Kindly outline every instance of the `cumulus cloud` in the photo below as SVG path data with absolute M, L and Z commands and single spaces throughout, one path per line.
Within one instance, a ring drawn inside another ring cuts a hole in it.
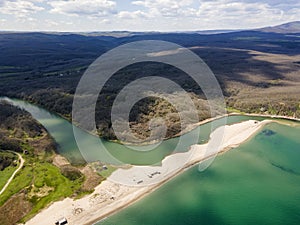
M 51 11 L 51 12 L 72 15 L 95 17 L 101 17 L 109 15 L 113 13 L 114 13 L 114 9 L 116 5 L 117 4 L 113 1 L 109 0 L 69 0 L 65 1 L 52 1 L 47 4 L 52 5 L 53 9 Z
M 146 15 L 148 14 L 140 10 L 136 10 L 138 11 L 120 11 L 117 15 L 118 18 L 125 19 L 130 19 L 145 18 L 149 18 L 149 15 Z
M 131 3 L 134 7 L 135 11 L 126 10 L 118 13 L 116 17 L 124 19 L 139 19 L 140 23 L 149 24 L 147 21 L 151 21 L 161 27 L 163 26 L 173 30 L 180 29 L 213 29 L 254 28 L 278 24 L 294 20 L 300 17 L 300 4 L 299 0 L 289 0 L 285 1 L 279 0 L 183 0 L 179 1 L 169 0 L 132 0 Z
M 132 18 L 141 17 L 168 19 L 173 18 L 179 20 L 191 20 L 195 23 L 196 21 L 201 22 L 199 25 L 210 24 L 215 26 L 219 24 L 219 27 L 250 27 L 261 26 L 269 24 L 274 24 L 295 19 L 296 17 L 300 18 L 297 8 L 300 9 L 300 4 L 299 0 L 291 0 L 287 1 L 277 0 L 184 0 L 180 1 L 166 0 L 136 0 L 131 3 L 142 8 L 134 12 L 127 12 L 122 14 Z
M 274 7 L 284 5 L 289 5 L 291 7 L 295 6 L 294 5 L 299 3 L 299 0 L 285 0 L 287 1 L 279 0 L 240 0 L 237 2 L 246 3 L 263 3 L 267 4 L 272 7 Z M 211 0 L 207 0 L 205 1 L 209 1 Z M 204 1 L 206 0 L 201 0 Z
M 48 19 L 58 22 L 59 20 L 70 20 L 74 23 L 72 28 L 80 30 L 100 29 L 153 30 L 161 30 L 165 31 L 178 30 L 188 30 L 211 29 L 254 28 L 273 25 L 300 19 L 300 0 L 288 0 L 284 1 L 280 0 L 182 0 L 178 1 L 170 0 L 66 0 L 0 0 L 0 14 L 3 19 L 6 19 L 12 23 L 6 26 L 14 26 L 19 27 L 18 23 L 10 20 L 7 15 L 13 15 L 19 19 L 27 20 L 30 25 L 29 17 L 44 21 Z M 69 28 L 66 24 L 59 22 L 60 29 Z M 46 22 L 40 22 L 41 28 L 43 30 Z M 57 14 L 61 14 L 57 20 Z
M 208 22 L 227 25 L 227 27 L 229 23 L 232 27 L 242 27 L 240 26 L 249 27 L 262 26 L 266 24 L 275 23 L 279 23 L 284 20 L 289 20 L 291 15 L 288 10 L 285 10 L 280 7 L 274 5 L 270 5 L 268 0 L 266 1 L 244 0 L 240 1 L 232 0 L 216 0 L 218 1 L 201 0 L 199 9 L 196 14 L 198 18 L 202 18 L 203 20 Z
M 135 5 L 145 7 L 148 11 L 144 13 L 146 13 L 151 17 L 159 16 L 168 17 L 174 17 L 182 15 L 187 15 L 190 8 L 187 8 L 195 1 L 191 0 L 183 0 L 179 1 L 169 0 L 144 0 L 142 1 L 133 1 L 132 4 Z
M 132 4 L 137 5 L 138 5 L 150 8 L 157 7 L 164 8 L 181 7 L 187 6 L 192 4 L 193 2 L 193 0 L 183 0 L 179 1 L 167 0 L 141 0 L 137 1 L 133 1 Z
M 31 14 L 44 10 L 44 8 L 39 6 L 34 3 L 36 2 L 40 2 L 43 0 L 16 0 L 12 1 L 0 1 L 0 12 L 4 14 L 13 15 L 17 16 L 18 17 L 27 17 Z

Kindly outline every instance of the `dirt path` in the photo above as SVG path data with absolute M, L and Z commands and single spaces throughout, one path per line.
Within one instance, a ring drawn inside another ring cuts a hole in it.
M 5 185 L 0 192 L 0 195 L 4 192 L 12 181 L 16 174 L 20 171 L 23 166 L 25 161 L 22 157 L 21 154 L 11 151 L 8 151 L 18 155 L 20 161 L 20 165 L 19 166 L 9 179 L 6 183 Z

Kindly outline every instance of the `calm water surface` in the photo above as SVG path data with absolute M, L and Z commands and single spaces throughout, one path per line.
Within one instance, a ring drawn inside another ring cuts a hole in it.
M 96 225 L 192 225 L 206 224 L 213 225 L 276 224 L 285 225 L 292 224 L 299 225 L 300 219 L 300 126 L 292 127 L 273 123 L 266 126 L 262 131 L 249 141 L 238 148 L 230 151 L 217 158 L 209 168 L 203 172 L 199 172 L 196 166 L 172 180 L 156 191 L 140 201 Z M 43 124 L 59 145 L 59 152 L 74 163 L 82 163 L 83 159 L 78 149 L 73 135 L 72 126 L 68 121 L 37 106 L 18 100 L 7 99 L 13 103 L 29 111 L 39 122 Z M 141 153 L 128 149 L 122 145 L 102 140 L 106 148 L 110 149 L 111 154 L 127 162 L 137 164 L 148 164 L 159 161 L 172 152 L 178 141 L 177 137 L 163 142 L 158 148 L 151 152 Z M 100 154 L 98 143 L 99 139 L 79 129 L 81 137 L 86 143 L 87 147 L 95 157 L 105 159 L 105 155 Z M 211 131 L 211 122 L 200 127 L 200 137 L 197 137 L 198 143 L 203 143 L 207 140 Z M 262 120 L 265 118 L 242 116 L 234 116 L 227 118 L 228 124 L 254 119 Z M 214 128 L 224 123 L 223 118 L 214 123 Z M 189 145 L 187 144 L 183 151 L 187 150 Z
M 279 225 L 300 224 L 300 127 L 290 127 L 273 123 L 266 126 L 263 131 L 258 134 L 251 140 L 237 148 L 217 158 L 207 170 L 199 173 L 196 166 L 179 176 L 137 203 L 101 222 L 96 225 L 114 225 L 118 224 L 127 225 L 195 225 L 203 224 L 216 225 L 230 225 L 259 224 Z
M 31 113 L 33 117 L 39 121 L 48 131 L 55 140 L 58 145 L 58 151 L 70 161 L 74 164 L 84 163 L 84 160 L 77 146 L 73 133 L 73 126 L 71 123 L 57 115 L 49 112 L 42 108 L 21 100 L 4 98 L 6 100 L 22 108 Z M 178 143 L 179 138 L 173 138 L 162 142 L 158 147 L 151 151 L 144 152 L 140 152 L 130 149 L 123 145 L 111 142 L 101 139 L 104 147 L 112 156 L 125 163 L 140 165 L 144 165 L 160 163 L 162 159 L 174 152 L 175 147 Z M 259 117 L 237 116 L 230 116 L 232 117 L 225 118 L 200 126 L 200 136 L 198 136 L 196 131 L 189 132 L 187 142 L 183 143 L 179 151 L 187 151 L 192 144 L 203 143 L 207 141 L 212 130 L 226 123 L 230 124 L 248 120 L 253 119 L 263 120 Z M 105 162 L 110 162 L 110 157 L 105 150 L 99 146 L 99 138 L 92 135 L 76 127 L 74 127 L 79 134 L 80 139 L 84 144 L 84 151 L 88 151 L 89 155 L 89 161 L 94 161 L 99 160 Z

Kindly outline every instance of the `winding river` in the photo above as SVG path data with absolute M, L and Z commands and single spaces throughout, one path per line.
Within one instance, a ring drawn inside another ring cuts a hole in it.
M 228 225 L 260 224 L 281 225 L 299 224 L 300 218 L 300 128 L 299 123 L 280 120 L 293 126 L 289 126 L 281 123 L 272 123 L 264 127 L 264 129 L 249 141 L 217 158 L 211 166 L 203 172 L 198 171 L 197 166 L 178 176 L 153 193 L 131 206 L 105 220 L 98 223 L 98 225 L 113 225 L 117 224 L 128 225 L 197 225 L 201 224 Z M 78 149 L 73 135 L 72 126 L 68 121 L 37 106 L 16 99 L 5 99 L 10 102 L 28 111 L 48 130 L 59 146 L 58 151 L 73 163 L 80 163 L 84 161 Z M 173 138 L 162 142 L 160 146 L 153 151 L 140 153 L 129 149 L 122 145 L 103 140 L 104 146 L 110 149 L 112 154 L 128 163 L 141 164 L 147 164 L 159 161 L 171 152 L 178 142 L 178 138 Z M 98 156 L 99 148 L 97 144 L 97 138 L 83 131 L 80 131 L 88 149 Z M 211 131 L 211 122 L 200 126 L 200 135 L 197 142 L 202 143 L 207 140 Z M 226 119 L 228 124 L 235 123 L 251 119 L 262 120 L 266 118 L 243 116 L 231 116 Z M 224 118 L 218 120 L 217 124 L 224 124 Z
M 174 138 L 163 141 L 159 146 L 150 151 L 136 151 L 126 147 L 126 146 L 116 143 L 100 139 L 105 149 L 105 151 L 99 147 L 99 138 L 92 135 L 72 125 L 70 122 L 63 118 L 42 108 L 24 101 L 16 99 L 1 98 L 27 111 L 47 129 L 50 134 L 55 140 L 58 145 L 58 152 L 69 160 L 72 164 L 80 164 L 85 162 L 85 161 L 77 145 L 73 132 L 73 127 L 79 135 L 80 141 L 84 142 L 85 149 L 80 149 L 83 151 L 87 151 L 93 160 L 99 160 L 104 162 L 110 160 L 107 154 L 107 150 L 114 157 L 125 163 L 140 165 L 146 165 L 159 163 L 164 158 L 172 153 L 180 138 Z M 198 143 L 202 143 L 207 141 L 212 130 L 226 123 L 231 124 L 251 119 L 262 120 L 264 119 L 259 117 L 239 116 L 229 116 L 231 117 L 224 118 L 210 122 L 200 126 L 200 137 L 194 136 L 198 133 L 195 130 L 188 133 L 188 139 L 186 143 L 182 143 L 181 151 L 187 151 L 192 144 Z

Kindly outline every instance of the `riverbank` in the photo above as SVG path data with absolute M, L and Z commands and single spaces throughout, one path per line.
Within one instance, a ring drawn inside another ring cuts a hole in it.
M 239 112 L 241 113 L 234 112 L 223 115 L 222 115 L 215 117 L 206 119 L 195 124 L 193 124 L 188 127 L 178 134 L 173 137 L 177 137 L 187 133 L 199 126 L 202 125 L 209 123 L 216 120 L 221 119 L 225 117 L 236 116 L 243 116 L 258 117 L 262 117 L 268 119 L 278 119 L 287 120 L 293 122 L 300 122 L 300 118 L 285 116 L 276 115 L 262 114 L 249 113 L 245 113 Z M 275 121 L 273 122 L 277 122 L 279 121 Z
M 52 224 L 58 219 L 62 217 L 66 217 L 70 224 L 92 224 L 124 208 L 155 190 L 173 177 L 190 167 L 211 158 L 232 148 L 236 147 L 250 138 L 266 124 L 271 121 L 248 121 L 216 129 L 211 135 L 209 142 L 203 145 L 193 145 L 188 152 L 175 154 L 169 156 L 164 159 L 161 166 L 134 166 L 129 169 L 119 169 L 112 174 L 109 179 L 101 183 L 92 194 L 76 201 L 68 197 L 62 201 L 54 203 L 49 207 L 41 212 L 26 223 L 26 225 L 45 224 Z M 218 143 L 220 136 L 224 133 L 223 139 L 221 144 L 210 149 L 208 147 L 214 146 L 213 143 Z
M 260 114 L 242 113 L 231 113 L 227 115 L 232 116 L 242 115 L 247 116 L 252 116 L 261 117 L 269 119 L 280 119 L 289 121 L 294 122 L 300 122 L 300 118 L 294 117 L 284 116 L 276 115 Z
M 133 143 L 128 143 L 120 141 L 112 140 L 106 140 L 112 143 L 114 143 L 122 145 L 133 145 L 131 146 L 140 145 L 149 145 L 158 143 L 159 141 L 172 139 L 180 136 L 190 132 L 199 126 L 204 125 L 211 122 L 227 117 L 236 116 L 262 117 L 268 119 L 284 119 L 297 122 L 300 122 L 300 118 L 296 118 L 292 117 L 275 115 L 263 114 L 255 114 L 239 112 L 234 112 L 222 115 L 221 115 L 211 118 L 206 119 L 194 124 L 191 124 L 183 130 L 177 134 L 170 138 L 164 138 L 161 140 L 154 140 L 137 144 Z M 13 99 L 6 97 L 0 97 L 0 100 L 4 100 L 12 104 L 20 107 L 33 114 L 33 112 L 27 108 L 24 104 L 29 102 L 17 99 Z M 80 129 L 76 123 L 71 123 L 71 122 L 68 118 L 64 117 L 61 115 L 54 112 L 53 113 L 51 112 L 54 116 L 66 121 L 68 121 L 68 123 L 76 128 Z M 90 135 L 91 135 L 96 138 L 100 137 L 96 134 L 91 132 L 83 131 L 85 132 Z M 29 104 L 36 109 L 43 109 L 45 112 L 50 113 L 44 109 L 30 103 Z M 46 126 L 46 124 L 42 123 L 45 127 L 49 130 L 49 127 Z M 35 117 L 38 121 L 39 119 L 37 115 L 36 114 Z M 68 133 L 67 130 L 66 133 Z M 68 151 L 67 149 L 66 152 Z
M 195 129 L 199 126 L 204 125 L 223 118 L 233 116 L 241 116 L 258 117 L 262 117 L 268 119 L 280 119 L 289 121 L 294 122 L 300 122 L 300 118 L 286 116 L 274 115 L 265 114 L 245 113 L 241 113 L 234 112 L 222 115 L 221 115 L 203 120 L 197 123 L 193 124 L 191 124 L 188 126 L 183 130 L 177 134 L 170 138 L 163 138 L 162 141 L 174 138 L 179 137 L 190 132 Z M 143 145 L 148 145 L 155 144 L 161 141 L 162 140 L 153 140 L 148 142 L 144 142 L 140 144 L 130 143 L 119 141 L 113 140 L 109 140 L 109 141 L 120 144 L 125 145 L 130 145 L 134 146 Z M 285 124 L 292 125 L 287 123 L 282 122 L 282 124 Z M 272 121 L 275 122 L 280 122 L 278 121 Z

